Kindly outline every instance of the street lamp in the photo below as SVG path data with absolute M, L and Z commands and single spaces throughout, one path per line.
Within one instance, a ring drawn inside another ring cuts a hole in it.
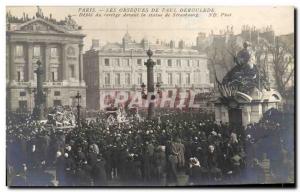
M 80 126 L 80 108 L 81 108 L 80 104 L 81 96 L 78 90 L 76 97 L 75 95 L 75 97 L 77 100 L 77 121 L 78 129 Z

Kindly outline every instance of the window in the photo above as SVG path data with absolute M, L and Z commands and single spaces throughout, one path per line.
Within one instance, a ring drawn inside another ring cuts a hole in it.
M 19 82 L 24 81 L 24 72 L 22 71 L 17 71 L 17 81 Z
M 115 76 L 115 85 L 120 85 L 121 84 L 120 81 L 120 73 L 116 73 Z
M 61 100 L 54 100 L 53 102 L 54 106 L 61 106 L 62 104 L 61 105 Z
M 25 91 L 21 91 L 20 94 L 21 98 L 22 97 L 26 96 L 26 92 Z
M 172 83 L 172 73 L 168 73 L 168 84 L 171 85 Z
M 54 96 L 60 96 L 60 91 L 54 91 Z
M 161 65 L 161 59 L 157 59 L 157 65 Z
M 179 73 L 177 73 L 177 82 L 176 82 L 179 86 L 181 83 L 181 74 Z
M 16 45 L 15 51 L 15 55 L 18 57 L 22 57 L 23 55 L 23 45 Z
M 19 107 L 20 111 L 27 111 L 27 101 L 26 100 L 24 101 L 19 101 Z
M 71 78 L 75 78 L 75 69 L 74 65 L 70 65 L 70 74 Z
M 110 64 L 110 60 L 107 58 L 104 60 L 105 66 L 109 66 Z
M 157 73 L 157 82 L 161 83 L 162 81 L 162 74 L 161 73 Z
M 173 93 L 173 91 L 172 90 L 168 90 L 168 97 L 172 97 Z
M 58 52 L 56 47 L 53 47 L 50 49 L 51 57 L 58 57 Z
M 137 59 L 137 63 L 138 65 L 142 65 L 142 59 Z
M 140 85 L 143 83 L 142 80 L 142 73 L 140 73 L 139 72 L 138 77 L 137 83 Z
M 197 60 L 197 67 L 200 67 L 200 62 L 201 61 Z
M 105 76 L 105 85 L 110 85 L 110 73 L 106 73 Z
M 51 76 L 53 82 L 56 82 L 58 79 L 58 70 L 59 69 L 56 68 L 52 69 Z
M 120 67 L 120 62 L 118 58 L 117 58 L 113 60 L 113 64 L 116 66 Z
M 123 62 L 124 66 L 130 66 L 130 60 L 128 59 L 123 59 Z
M 40 46 L 34 46 L 33 49 L 33 56 L 36 57 L 40 57 Z
M 130 77 L 130 73 L 126 73 L 125 76 L 125 83 L 126 85 L 130 85 L 131 82 Z
M 75 56 L 75 49 L 72 47 L 68 47 L 67 52 L 68 55 L 71 56 Z
M 172 65 L 172 61 L 173 60 L 169 59 L 168 59 L 167 63 L 168 61 L 168 66 L 171 67 Z
M 179 59 L 177 59 L 176 62 L 177 67 L 181 67 L 181 60 Z
M 17 81 L 20 82 L 21 76 L 21 72 L 19 71 L 17 71 Z
M 186 84 L 190 84 L 190 74 L 188 72 L 186 75 Z
M 188 60 L 187 62 L 187 66 L 190 67 L 192 63 L 192 60 Z

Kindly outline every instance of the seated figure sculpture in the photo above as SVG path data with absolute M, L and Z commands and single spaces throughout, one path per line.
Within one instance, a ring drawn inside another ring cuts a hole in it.
M 239 91 L 248 94 L 255 88 L 261 89 L 266 87 L 265 81 L 262 74 L 259 74 L 259 70 L 255 63 L 256 59 L 255 58 L 255 52 L 251 50 L 251 45 L 250 43 L 246 41 L 243 45 L 244 48 L 240 51 L 239 51 L 237 55 L 234 59 L 234 61 L 236 64 L 225 76 L 222 81 L 222 85 L 225 85 L 229 87 L 233 87 Z

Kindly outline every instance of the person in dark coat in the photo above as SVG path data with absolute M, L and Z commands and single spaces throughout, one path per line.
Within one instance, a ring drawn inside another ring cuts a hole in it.
M 66 186 L 73 186 L 74 182 L 74 172 L 75 166 L 74 161 L 72 157 L 70 157 L 68 153 L 66 153 L 64 154 L 65 160 L 65 182 Z
M 134 186 L 139 185 L 140 185 L 142 181 L 141 169 L 141 163 L 136 154 L 129 154 L 129 155 L 127 158 L 125 165 L 125 171 L 127 176 L 125 180 L 124 181 L 124 185 Z
M 95 153 L 96 152 L 90 151 L 87 156 L 87 160 L 88 164 L 92 167 L 94 167 L 97 162 L 97 154 Z
M 78 149 L 76 157 L 76 163 L 80 163 L 79 164 L 84 162 L 87 161 L 86 155 L 83 153 L 85 152 L 83 152 L 81 147 L 78 147 Z
M 207 159 L 208 167 L 210 174 L 210 178 L 215 180 L 220 178 L 221 176 L 221 171 L 218 166 L 218 156 L 213 145 L 209 145 L 209 150 L 207 155 Z
M 151 182 L 153 178 L 152 175 L 153 160 L 154 148 L 153 144 L 146 141 L 145 146 L 144 144 L 143 155 L 143 177 L 145 182 Z
M 62 186 L 66 185 L 65 180 L 65 159 L 63 155 L 62 157 L 62 154 L 59 150 L 57 153 L 55 165 L 56 171 L 56 179 L 59 183 L 60 186 Z
M 112 153 L 111 153 L 112 151 L 110 147 L 106 147 L 108 148 L 105 148 L 104 155 L 103 155 L 106 162 L 106 166 L 105 166 L 107 178 L 109 180 L 113 179 L 112 178 Z
M 90 186 L 92 182 L 92 172 L 93 168 L 89 165 L 87 161 L 86 161 L 82 164 L 81 168 L 84 173 L 83 172 L 84 178 L 81 179 L 81 186 Z
M 200 163 L 197 158 L 193 157 L 195 158 L 190 158 L 190 163 L 189 167 L 190 167 L 188 171 L 189 178 L 189 182 L 192 186 L 193 185 L 205 184 L 207 180 L 206 181 L 208 171 L 200 165 Z
M 104 159 L 97 158 L 95 165 L 93 166 L 92 173 L 91 173 L 94 184 L 94 186 L 106 186 L 107 184 L 107 178 L 105 166 L 106 163 Z
M 165 175 L 166 165 L 166 161 L 165 146 L 159 146 L 156 150 L 154 154 L 154 161 L 155 177 L 158 182 L 158 183 L 162 183 Z

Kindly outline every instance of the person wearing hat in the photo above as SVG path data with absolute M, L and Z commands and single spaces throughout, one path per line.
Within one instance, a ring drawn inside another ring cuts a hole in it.
M 163 180 L 165 175 L 166 163 L 166 157 L 165 150 L 165 146 L 158 146 L 155 151 L 154 154 L 154 162 L 155 176 L 154 176 L 158 182 L 158 184 L 163 184 Z
M 214 146 L 213 145 L 209 145 L 208 148 L 207 160 L 207 164 L 210 174 L 210 179 L 215 180 L 219 179 L 221 174 L 221 170 L 219 169 L 218 160 L 218 154 L 217 154 Z
M 68 153 L 65 153 L 64 156 L 65 166 L 64 171 L 65 169 L 65 185 L 68 186 L 73 186 L 74 182 L 74 175 L 75 165 L 74 161 L 72 157 L 70 157 Z
M 193 157 L 189 159 L 189 167 L 188 171 L 189 179 L 189 184 L 191 185 L 195 185 L 204 184 L 206 181 L 208 171 L 203 167 L 201 165 L 199 161 L 196 157 Z
M 59 186 L 63 186 L 66 185 L 65 180 L 65 159 L 64 157 L 60 151 L 57 151 L 56 154 L 55 166 L 56 174 L 56 180 L 58 181 L 59 185 Z

